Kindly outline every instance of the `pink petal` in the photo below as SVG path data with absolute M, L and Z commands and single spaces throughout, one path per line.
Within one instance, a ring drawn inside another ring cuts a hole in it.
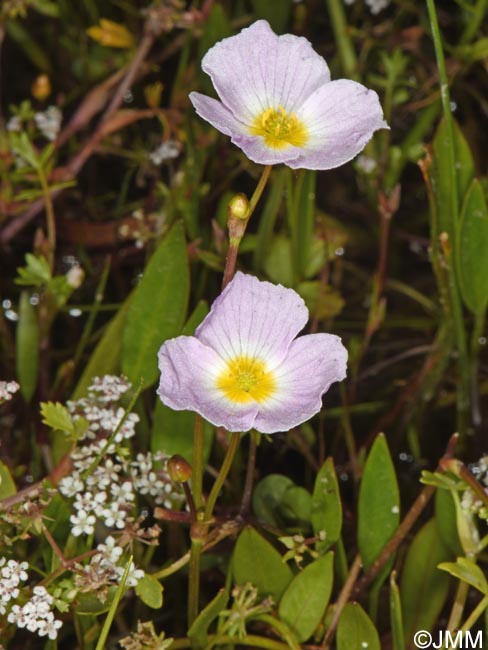
M 322 404 L 322 396 L 334 382 L 343 380 L 346 375 L 347 351 L 338 336 L 327 334 L 315 334 L 300 337 L 293 342 L 283 363 L 273 372 L 277 386 L 277 393 L 259 405 L 259 411 L 254 423 L 254 428 L 264 433 L 273 433 L 279 431 L 286 431 L 304 422 L 320 411 Z
M 297 117 L 306 125 L 310 139 L 302 150 L 302 155 L 287 164 L 292 168 L 327 169 L 339 166 L 355 157 L 364 147 L 377 129 L 389 128 L 383 118 L 383 114 L 377 93 L 351 80 L 337 80 L 324 85 L 311 96 L 297 112 Z
M 232 360 L 239 356 L 255 357 L 264 361 L 270 371 L 282 362 L 292 341 L 308 320 L 308 311 L 301 297 L 293 290 L 267 282 L 261 282 L 255 277 L 238 272 L 234 278 L 213 304 L 209 314 L 197 329 L 195 335 L 200 341 L 217 352 L 220 357 L 226 360 Z
M 164 404 L 176 410 L 190 410 L 199 413 L 207 420 L 216 426 L 222 426 L 231 431 L 247 431 L 251 429 L 257 412 L 257 404 L 253 403 L 239 404 L 226 400 L 216 386 L 216 378 L 226 365 L 215 351 L 204 345 L 194 337 L 181 336 L 164 343 L 159 352 L 159 368 L 161 372 L 160 384 L 157 392 Z
M 292 35 L 276 36 L 266 21 L 259 20 L 235 36 L 222 40 L 209 50 L 202 61 L 202 69 L 210 75 L 216 90 L 225 105 L 241 121 L 251 125 L 260 113 L 270 107 L 278 108 L 281 104 L 288 112 L 295 111 L 319 87 L 330 80 L 330 74 L 326 62 L 313 50 L 309 40 Z
M 227 135 L 231 135 L 247 133 L 247 129 L 245 125 L 238 121 L 230 111 L 220 102 L 202 94 L 193 91 L 189 96 L 192 103 L 198 115 L 204 119 L 221 132 Z

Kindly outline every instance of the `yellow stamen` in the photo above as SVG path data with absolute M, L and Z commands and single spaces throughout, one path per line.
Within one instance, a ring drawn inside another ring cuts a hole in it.
M 307 130 L 303 123 L 299 121 L 295 113 L 288 114 L 283 106 L 279 105 L 277 109 L 270 107 L 265 110 L 255 119 L 254 123 L 250 128 L 251 134 L 263 137 L 266 145 L 271 148 L 282 149 L 290 146 L 303 147 L 306 143 L 308 139 L 308 135 Z
M 217 379 L 217 387 L 222 391 L 226 398 L 233 402 L 242 404 L 254 401 L 261 403 L 270 397 L 275 390 L 275 381 L 272 372 L 268 371 L 263 361 L 245 356 L 239 356 L 227 363 L 227 366 Z

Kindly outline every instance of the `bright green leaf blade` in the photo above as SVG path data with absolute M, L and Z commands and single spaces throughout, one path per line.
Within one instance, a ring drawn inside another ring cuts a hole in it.
M 456 562 L 444 562 L 439 564 L 438 568 L 447 572 L 470 585 L 485 595 L 488 595 L 488 582 L 481 568 L 472 560 L 466 557 L 458 557 Z
M 488 209 L 483 189 L 479 181 L 474 179 L 467 193 L 462 210 L 457 241 L 457 259 L 460 289 L 464 303 L 472 312 L 478 314 L 484 312 L 488 303 Z
M 149 574 L 145 574 L 143 578 L 138 581 L 135 590 L 136 593 L 142 601 L 149 607 L 153 609 L 161 609 L 163 602 L 163 588 L 160 582 L 155 578 Z
M 30 401 L 35 391 L 38 377 L 39 361 L 39 348 L 40 336 L 36 310 L 34 306 L 30 303 L 30 296 L 28 292 L 24 291 L 20 294 L 19 309 L 19 317 L 16 334 L 16 371 L 22 395 L 26 401 Z
M 337 630 L 337 650 L 381 650 L 378 633 L 372 621 L 358 603 L 348 603 L 344 608 L 340 617 Z
M 199 614 L 188 631 L 188 635 L 192 643 L 192 648 L 198 650 L 205 647 L 208 641 L 208 628 L 226 606 L 229 598 L 228 590 L 223 588 L 216 595 L 204 609 Z
M 437 568 L 440 563 L 451 559 L 451 554 L 446 548 L 436 526 L 435 520 L 431 519 L 416 535 L 408 551 L 402 573 L 400 587 L 405 636 L 407 640 L 418 630 L 431 630 L 435 624 L 448 594 L 449 584 L 449 576 Z
M 367 459 L 360 487 L 358 511 L 358 544 L 364 567 L 368 569 L 391 538 L 398 526 L 400 517 L 400 502 L 399 491 L 395 471 L 384 434 L 380 434 L 375 440 Z
M 74 426 L 73 421 L 67 407 L 60 403 L 46 402 L 48 403 L 41 403 L 41 414 L 43 423 L 55 430 L 59 430 L 68 433 L 74 433 Z
M 249 582 L 253 584 L 263 596 L 270 595 L 275 602 L 279 602 L 285 590 L 293 578 L 292 570 L 283 561 L 278 551 L 266 540 L 252 528 L 246 528 L 240 534 L 236 544 L 232 560 L 232 567 L 234 582 L 238 585 L 244 585 Z
M 0 460 L 0 500 L 16 494 L 17 490 L 14 480 L 12 478 L 9 468 Z
M 180 334 L 184 322 L 189 296 L 189 274 L 184 233 L 182 223 L 177 223 L 165 237 L 149 261 L 139 284 L 134 292 L 129 305 L 123 338 L 122 355 L 122 371 L 135 384 L 143 378 L 145 388 L 155 383 L 159 375 L 157 355 L 159 348 L 164 341 Z
M 304 642 L 309 639 L 320 623 L 323 617 L 330 598 L 333 582 L 333 553 L 330 552 L 311 563 L 297 575 L 293 579 L 287 588 L 281 600 L 279 608 L 279 616 L 294 632 L 299 642 Z
M 323 465 L 316 477 L 312 498 L 312 510 L 311 519 L 313 528 L 315 535 L 320 535 L 321 532 L 325 533 L 325 540 L 317 543 L 317 548 L 321 550 L 328 548 L 338 540 L 341 534 L 342 522 L 342 506 L 337 478 L 332 457 L 328 458 Z

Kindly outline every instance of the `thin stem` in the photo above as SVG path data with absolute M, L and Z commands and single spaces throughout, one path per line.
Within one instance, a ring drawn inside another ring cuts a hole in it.
M 346 77 L 356 80 L 359 78 L 356 54 L 350 38 L 342 0 L 326 0 L 327 5 L 334 33 L 336 44 L 344 73 Z
M 56 245 L 56 230 L 54 210 L 50 191 L 44 171 L 41 164 L 36 169 L 44 197 L 46 213 L 48 243 L 49 247 L 48 256 L 48 260 L 51 271 L 53 270 L 54 264 L 54 256 Z
M 193 499 L 197 511 L 202 508 L 203 460 L 204 436 L 204 422 L 202 416 L 195 413 L 194 427 L 193 450 L 192 476 L 191 483 Z
M 239 246 L 246 229 L 249 221 L 258 203 L 265 188 L 272 170 L 272 165 L 266 165 L 263 169 L 262 173 L 254 192 L 249 202 L 248 208 L 244 218 L 229 217 L 229 246 L 224 273 L 222 285 L 223 290 L 234 276 Z
M 237 641 L 239 646 L 244 646 L 254 648 L 262 648 L 265 650 L 290 650 L 290 646 L 288 644 L 264 637 L 253 635 L 248 635 L 242 639 L 237 639 L 232 636 L 208 635 L 208 645 L 212 645 L 216 636 L 217 636 L 220 644 L 224 645 L 235 645 Z M 172 642 L 171 647 L 172 650 L 181 650 L 192 647 L 192 641 L 188 638 L 183 638 L 181 639 L 176 639 Z
M 205 509 L 204 521 L 208 521 L 211 519 L 216 500 L 225 481 L 229 472 L 236 452 L 239 444 L 241 434 L 238 432 L 233 432 L 221 467 L 218 475 L 209 495 Z
M 483 613 L 488 606 L 488 596 L 485 596 L 479 603 L 473 611 L 469 616 L 464 624 L 460 629 L 463 633 L 467 631 L 475 624 L 478 619 Z
M 447 626 L 447 631 L 452 631 L 458 628 L 460 623 L 466 600 L 469 588 L 469 584 L 460 579 L 458 586 L 454 602 L 452 607 Z
M 240 515 L 244 516 L 249 512 L 251 500 L 253 483 L 254 481 L 254 474 L 256 459 L 256 453 L 258 434 L 255 430 L 250 432 L 250 438 L 248 454 L 248 461 L 246 471 L 246 476 L 242 500 L 240 510 Z
M 343 587 L 335 604 L 334 613 L 331 623 L 324 637 L 321 647 L 324 650 L 326 650 L 330 645 L 341 614 L 350 597 L 362 564 L 360 555 L 358 554 L 355 558 Z
M 191 544 L 190 556 L 189 573 L 188 613 L 188 627 L 191 627 L 198 614 L 199 604 L 200 580 L 200 565 L 202 545 L 202 541 L 199 539 L 192 539 Z

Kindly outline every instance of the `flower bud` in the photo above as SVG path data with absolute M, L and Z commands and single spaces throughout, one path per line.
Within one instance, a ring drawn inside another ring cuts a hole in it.
M 80 267 L 72 267 L 66 274 L 66 280 L 69 286 L 75 289 L 80 287 L 84 279 L 85 274 L 83 269 Z
M 192 467 L 182 456 L 178 455 L 174 455 L 168 460 L 167 465 L 167 470 L 169 475 L 172 480 L 178 483 L 182 483 L 186 482 L 191 478 L 192 472 Z
M 235 218 L 238 219 L 246 219 L 248 212 L 249 206 L 249 202 L 247 198 L 244 194 L 240 193 L 234 196 L 229 203 L 228 208 L 228 213 L 229 219 Z
M 44 74 L 39 74 L 36 78 L 33 83 L 31 89 L 32 96 L 36 99 L 41 101 L 47 98 L 51 93 L 51 83 L 48 75 Z

